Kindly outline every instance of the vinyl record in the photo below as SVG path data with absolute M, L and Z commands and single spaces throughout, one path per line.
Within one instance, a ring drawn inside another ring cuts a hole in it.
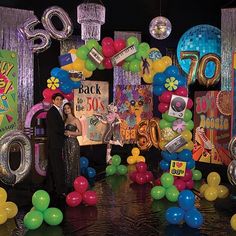
M 185 109 L 187 104 L 186 103 L 184 99 L 180 97 L 178 97 L 174 98 L 171 102 L 171 108 L 176 112 L 181 112 Z

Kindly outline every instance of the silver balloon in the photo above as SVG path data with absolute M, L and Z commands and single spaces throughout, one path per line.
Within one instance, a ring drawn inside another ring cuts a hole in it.
M 54 39 L 63 40 L 69 37 L 73 32 L 73 26 L 70 18 L 68 14 L 61 8 L 57 6 L 53 6 L 45 10 L 41 19 L 43 25 L 45 29 L 49 32 L 50 36 L 54 38 Z M 57 16 L 61 21 L 63 25 L 63 29 L 61 30 L 57 30 L 53 24 L 51 18 L 55 16 Z
M 28 137 L 20 131 L 18 130 L 14 130 L 6 133 L 1 137 L 0 142 L 0 180 L 4 183 L 9 185 L 13 185 L 21 181 L 27 176 L 30 171 L 32 162 L 32 150 L 30 141 Z M 10 149 L 13 144 L 18 144 L 20 148 L 21 156 L 21 160 L 20 165 L 17 170 L 12 170 L 10 166 L 9 161 Z
M 231 159 L 236 159 L 236 137 L 233 137 L 230 141 L 228 147 L 229 152 L 230 150 Z
M 232 185 L 236 185 L 236 160 L 234 160 L 228 165 L 227 172 L 227 176 L 229 181 Z
M 29 47 L 32 51 L 33 53 L 37 52 L 36 53 L 42 52 L 46 50 L 50 47 L 51 43 L 51 39 L 49 34 L 46 30 L 40 29 L 34 29 L 35 26 L 40 22 L 36 16 L 32 16 L 25 21 L 23 25 L 18 28 L 19 33 L 26 39 L 28 40 Z M 39 39 L 41 41 L 38 43 L 34 42 Z
M 160 16 L 156 17 L 155 17 L 151 22 L 149 26 L 149 31 L 152 36 L 157 39 L 161 40 L 166 38 L 170 35 L 172 28 L 170 21 L 167 18 Z

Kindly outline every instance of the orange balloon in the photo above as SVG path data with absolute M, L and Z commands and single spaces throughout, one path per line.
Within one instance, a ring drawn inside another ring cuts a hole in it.
M 137 163 L 136 162 L 136 157 L 132 156 L 129 156 L 127 159 L 127 163 L 130 165 Z
M 82 72 L 84 77 L 86 78 L 90 78 L 92 76 L 93 72 L 92 71 L 88 71 L 88 70 L 84 68 L 84 70 Z
M 142 156 L 138 156 L 136 160 L 138 162 L 136 163 L 141 162 L 145 162 L 145 158 Z
M 76 54 L 77 50 L 78 49 L 72 49 L 67 53 Z
M 166 67 L 165 63 L 160 59 L 159 59 L 153 62 L 153 69 L 155 73 L 160 73 L 164 71 L 165 71 Z
M 137 147 L 133 147 L 135 148 L 132 148 L 131 152 L 133 156 L 139 156 L 140 152 L 140 151 Z
M 143 79 L 145 83 L 152 84 L 153 83 L 154 71 L 152 70 L 150 70 L 150 73 L 146 73 L 142 75 Z
M 68 64 L 64 66 L 63 66 L 60 68 L 67 71 L 71 71 L 74 70 L 73 63 L 69 63 L 71 64 Z
M 79 71 L 79 72 L 84 70 L 85 68 L 85 61 L 79 58 L 78 58 L 74 61 L 73 66 L 73 67 L 75 71 Z
M 166 66 L 166 68 L 172 65 L 172 59 L 168 56 L 163 56 L 161 59 Z

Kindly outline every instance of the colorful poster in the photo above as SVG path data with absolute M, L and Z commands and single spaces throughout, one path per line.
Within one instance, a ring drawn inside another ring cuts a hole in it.
M 232 77 L 233 75 L 232 84 L 232 107 L 231 105 L 232 109 L 232 130 L 231 128 L 232 132 L 232 137 L 236 136 L 236 112 L 234 108 L 236 104 L 236 52 L 234 52 L 233 55 L 233 73 Z
M 82 129 L 82 136 L 79 136 L 78 138 L 80 145 L 88 145 L 103 144 L 103 138 L 106 128 L 106 124 L 101 121 L 95 114 L 99 114 L 103 113 L 103 114 L 107 112 L 107 106 L 109 102 L 109 82 L 93 81 L 83 81 L 80 88 L 74 90 L 74 106 L 75 116 L 81 121 Z
M 194 126 L 194 145 L 193 156 L 195 161 L 217 164 L 223 164 L 227 166 L 231 161 L 230 156 L 228 149 L 228 145 L 231 138 L 231 120 L 230 111 L 231 107 L 230 102 L 230 98 L 231 94 L 227 91 L 197 91 L 195 93 L 194 104 Z
M 144 119 L 151 119 L 153 116 L 153 105 L 152 90 L 152 86 L 148 85 L 116 85 L 116 91 L 114 101 L 118 108 L 118 113 L 121 119 L 120 130 L 120 135 L 123 142 L 128 143 L 136 143 L 136 132 L 137 126 L 140 121 Z
M 9 131 L 17 128 L 18 124 L 18 101 L 17 97 L 18 93 L 17 83 L 18 71 L 17 56 L 16 52 L 11 51 L 7 50 L 0 50 L 0 137 L 5 133 Z

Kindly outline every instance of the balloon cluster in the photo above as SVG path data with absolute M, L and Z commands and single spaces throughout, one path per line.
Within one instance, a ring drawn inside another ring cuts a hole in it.
M 126 166 L 124 165 L 119 164 L 121 163 L 121 157 L 118 155 L 116 154 L 112 156 L 111 161 L 111 165 L 108 165 L 106 168 L 106 176 L 110 176 L 116 174 L 116 173 L 120 175 L 126 175 L 128 170 Z
M 53 208 L 48 208 L 50 201 L 50 197 L 48 193 L 43 190 L 39 190 L 34 193 L 32 197 L 32 201 L 33 207 L 30 212 L 27 213 L 24 217 L 23 221 L 26 228 L 32 230 L 39 228 L 42 224 L 43 220 L 48 224 L 52 226 L 54 226 L 58 225 L 62 222 L 63 218 L 63 214 L 60 209 L 52 207 Z
M 85 157 L 80 157 L 80 171 L 81 175 L 82 175 L 88 178 L 94 178 L 96 175 L 96 170 L 94 168 L 90 167 L 89 166 L 89 160 Z
M 18 211 L 18 207 L 17 206 L 14 202 L 9 201 L 5 201 L 7 200 L 7 193 L 4 188 L 1 188 L 0 186 L 0 225 L 5 223 L 7 220 L 15 217 Z
M 167 173 L 163 173 L 160 179 L 160 182 L 161 184 L 162 185 L 153 187 L 151 191 L 151 195 L 154 200 L 159 200 L 165 197 L 171 202 L 176 202 L 178 199 L 179 193 L 178 189 L 174 185 L 174 178 L 171 174 Z
M 52 95 L 57 93 L 61 93 L 64 97 L 66 99 L 69 101 L 73 101 L 74 97 L 74 93 L 73 92 L 68 94 L 62 93 L 62 91 L 58 88 L 54 90 L 48 89 L 50 88 L 46 88 L 42 91 L 44 92 L 42 93 L 44 98 L 43 101 L 45 103 L 51 103 L 52 101 Z
M 86 178 L 82 176 L 80 176 L 75 179 L 73 184 L 74 186 L 75 191 L 74 191 L 70 193 L 66 196 L 66 201 L 67 205 L 71 207 L 75 207 L 79 205 L 83 201 L 84 204 L 89 206 L 93 206 L 97 204 L 97 197 L 96 192 L 92 190 L 88 190 L 89 184 Z
M 141 156 L 140 157 L 140 152 L 139 148 L 135 147 L 131 150 L 131 152 L 132 156 L 129 156 L 127 159 L 127 163 L 130 165 L 135 164 L 139 162 L 145 162 L 145 157 Z
M 216 172 L 212 172 L 208 174 L 207 179 L 207 184 L 203 184 L 200 188 L 200 192 L 201 196 L 204 196 L 206 200 L 211 201 L 213 201 L 217 199 L 217 197 L 220 198 L 225 198 L 229 195 L 229 191 L 227 187 L 223 185 L 220 185 L 221 178 L 219 174 Z
M 203 223 L 203 217 L 201 213 L 194 207 L 195 197 L 191 190 L 184 190 L 179 194 L 178 201 L 179 207 L 172 207 L 168 208 L 165 214 L 165 217 L 169 224 L 179 224 L 183 221 L 185 221 L 188 226 L 194 228 L 200 228 Z
M 141 185 L 147 183 L 148 183 L 153 180 L 153 175 L 151 171 L 147 171 L 147 164 L 144 162 L 138 162 L 136 165 L 136 171 L 131 172 L 129 176 L 130 180 L 137 183 Z

